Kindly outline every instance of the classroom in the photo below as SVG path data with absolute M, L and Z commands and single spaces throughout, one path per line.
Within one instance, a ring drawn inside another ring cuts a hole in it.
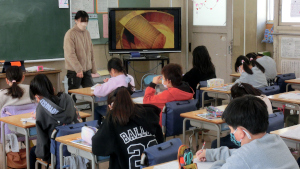
M 42 168 L 93 169 L 136 169 L 140 168 L 151 169 L 171 168 L 190 169 L 200 169 L 278 168 L 291 169 L 300 168 L 300 26 L 300 0 L 294 0 L 53 0 L 30 0 L 22 1 L 0 0 L 0 94 L 0 169 L 13 168 L 38 169 Z

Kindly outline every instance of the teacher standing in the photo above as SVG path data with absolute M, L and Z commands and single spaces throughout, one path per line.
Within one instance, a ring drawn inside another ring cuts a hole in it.
M 94 83 L 92 79 L 92 75 L 97 76 L 97 72 L 93 52 L 93 45 L 91 39 L 90 34 L 86 28 L 88 24 L 89 16 L 85 11 L 80 10 L 76 13 L 75 18 L 75 23 L 74 27 L 67 31 L 64 38 L 64 46 L 65 68 L 67 69 L 68 87 L 69 90 L 74 89 L 78 89 L 80 86 L 85 87 L 91 87 Z

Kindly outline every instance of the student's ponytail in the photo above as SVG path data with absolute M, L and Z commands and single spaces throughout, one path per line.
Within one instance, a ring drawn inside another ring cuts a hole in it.
M 253 67 L 255 67 L 255 66 L 259 69 L 264 73 L 265 73 L 265 68 L 255 60 L 254 59 L 250 59 L 250 62 Z
M 242 55 L 240 55 L 237 59 L 235 65 L 235 71 L 238 72 L 240 71 L 238 70 L 241 65 L 243 65 L 243 68 L 245 72 L 249 74 L 253 74 L 253 71 L 249 68 L 250 62 L 248 58 Z
M 109 106 L 107 109 L 108 109 L 108 118 L 112 118 L 113 122 L 117 123 L 121 125 L 126 125 L 129 121 L 132 116 L 137 115 L 137 112 L 141 112 L 135 109 L 138 109 L 138 105 L 137 107 L 132 100 L 129 92 L 127 88 L 123 87 L 119 87 L 108 95 L 107 104 L 111 106 L 112 110 L 111 111 Z
M 20 99 L 23 96 L 24 92 L 24 91 L 18 84 L 22 81 L 23 77 L 23 73 L 20 67 L 16 66 L 10 66 L 6 71 L 6 77 L 9 82 L 13 84 L 8 88 L 7 87 L 8 93 L 7 91 L 6 95 L 11 96 L 13 97 L 11 98 L 16 98 Z
M 243 66 L 243 68 L 245 72 L 252 75 L 253 73 L 253 72 L 249 67 L 250 63 L 251 64 L 247 58 L 246 60 L 242 60 Z

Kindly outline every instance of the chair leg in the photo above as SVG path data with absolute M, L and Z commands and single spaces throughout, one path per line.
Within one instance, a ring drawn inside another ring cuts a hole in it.
M 195 132 L 195 136 L 196 146 L 196 152 L 199 148 L 198 138 L 199 136 L 199 132 Z
M 39 161 L 38 163 L 38 159 L 35 163 L 35 169 L 38 169 Z

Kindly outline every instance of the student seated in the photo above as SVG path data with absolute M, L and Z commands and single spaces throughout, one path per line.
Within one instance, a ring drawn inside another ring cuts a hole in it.
M 201 81 L 205 81 L 216 77 L 214 64 L 212 63 L 211 58 L 205 46 L 197 46 L 193 51 L 193 68 L 189 71 L 183 76 L 182 81 L 188 82 L 188 83 L 193 90 L 196 91 L 196 87 L 199 82 Z M 194 97 L 195 99 L 195 94 Z
M 267 168 L 294 169 L 299 168 L 295 159 L 286 145 L 279 135 L 271 134 L 266 133 L 269 124 L 268 119 L 267 106 L 262 100 L 254 96 L 242 96 L 244 97 L 237 98 L 231 101 L 223 113 L 222 117 L 229 126 L 231 132 L 230 137 L 237 146 L 241 145 L 241 148 L 237 149 L 230 149 L 227 147 L 222 147 L 215 149 L 200 150 L 195 154 L 200 161 L 206 161 L 211 162 L 216 161 L 211 168 L 234 169 L 256 168 L 263 169 Z
M 268 82 L 273 82 L 275 79 L 277 75 L 276 64 L 276 63 L 271 57 L 262 55 L 263 54 L 257 54 L 253 52 L 254 53 L 249 53 L 245 56 L 249 59 L 251 59 L 251 58 L 256 61 L 261 65 L 264 67 L 265 71 L 265 75 Z
M 0 90 L 0 108 L 1 112 L 4 107 L 14 105 L 18 105 L 29 104 L 33 102 L 30 98 L 29 91 L 29 85 L 22 84 L 25 78 L 22 71 L 20 67 L 16 66 L 10 66 L 6 71 L 6 82 L 9 86 L 8 88 Z
M 267 106 L 267 108 L 268 114 L 272 114 L 273 112 L 271 103 L 267 96 L 261 93 L 261 91 L 255 88 L 249 84 L 245 83 L 238 83 L 234 85 L 233 85 L 231 89 L 231 95 L 233 99 L 244 96 L 245 95 L 252 95 L 257 97 L 263 100 Z M 240 148 L 231 141 L 230 136 L 231 135 L 227 135 L 227 136 L 220 138 L 220 146 L 226 146 L 230 148 Z M 217 148 L 217 140 L 214 140 L 211 145 L 211 148 Z
M 108 106 L 108 113 L 96 134 L 92 137 L 92 152 L 98 156 L 110 156 L 109 169 L 125 169 L 129 168 L 134 169 L 140 169 L 140 164 L 141 154 L 146 148 L 163 142 L 162 128 L 159 125 L 159 117 L 160 109 L 153 105 L 134 104 L 131 98 L 128 88 L 122 87 L 116 88 L 116 90 L 109 94 L 107 102 Z
M 37 144 L 30 151 L 30 168 L 34 169 L 35 167 L 36 158 L 40 158 L 44 161 L 50 162 L 51 157 L 50 148 L 50 143 L 51 135 L 56 126 L 65 125 L 75 123 L 82 122 L 71 96 L 65 93 L 60 93 L 55 95 L 53 86 L 47 76 L 43 74 L 39 74 L 34 77 L 30 84 L 30 96 L 32 100 L 36 100 L 38 103 L 35 114 L 32 115 L 36 118 Z
M 263 67 L 257 62 L 253 59 L 250 59 L 250 60 L 246 57 L 241 55 L 241 56 L 238 57 L 235 64 L 235 71 L 241 73 L 241 74 L 240 78 L 235 81 L 235 83 L 239 83 L 239 82 L 251 84 L 253 87 L 258 88 L 264 87 L 268 86 L 268 84 L 264 73 L 265 71 L 264 67 Z
M 169 102 L 176 101 L 189 100 L 193 98 L 194 92 L 188 84 L 187 82 L 182 81 L 182 69 L 180 65 L 178 64 L 171 63 L 165 66 L 164 66 L 161 72 L 163 76 L 157 76 L 153 78 L 153 80 L 147 88 L 146 88 L 144 97 L 143 102 L 145 104 L 151 104 L 155 105 L 161 109 L 162 110 L 166 103 Z M 162 84 L 168 89 L 158 94 L 155 94 L 156 90 L 155 89 L 156 85 L 158 84 L 160 80 L 162 80 Z M 161 118 L 162 114 L 160 114 L 160 126 L 162 123 Z
M 100 97 L 104 97 L 108 95 L 110 93 L 117 88 L 122 86 L 127 87 L 133 91 L 135 89 L 133 89 L 135 85 L 133 77 L 127 74 L 122 64 L 122 61 L 118 58 L 113 58 L 108 61 L 107 67 L 110 74 L 111 78 L 107 78 L 103 80 L 105 83 L 97 85 L 95 88 L 94 92 L 95 96 Z M 99 106 L 95 107 L 94 118 L 96 120 L 97 120 L 101 121 L 102 117 L 106 115 L 106 105 L 102 106 Z

